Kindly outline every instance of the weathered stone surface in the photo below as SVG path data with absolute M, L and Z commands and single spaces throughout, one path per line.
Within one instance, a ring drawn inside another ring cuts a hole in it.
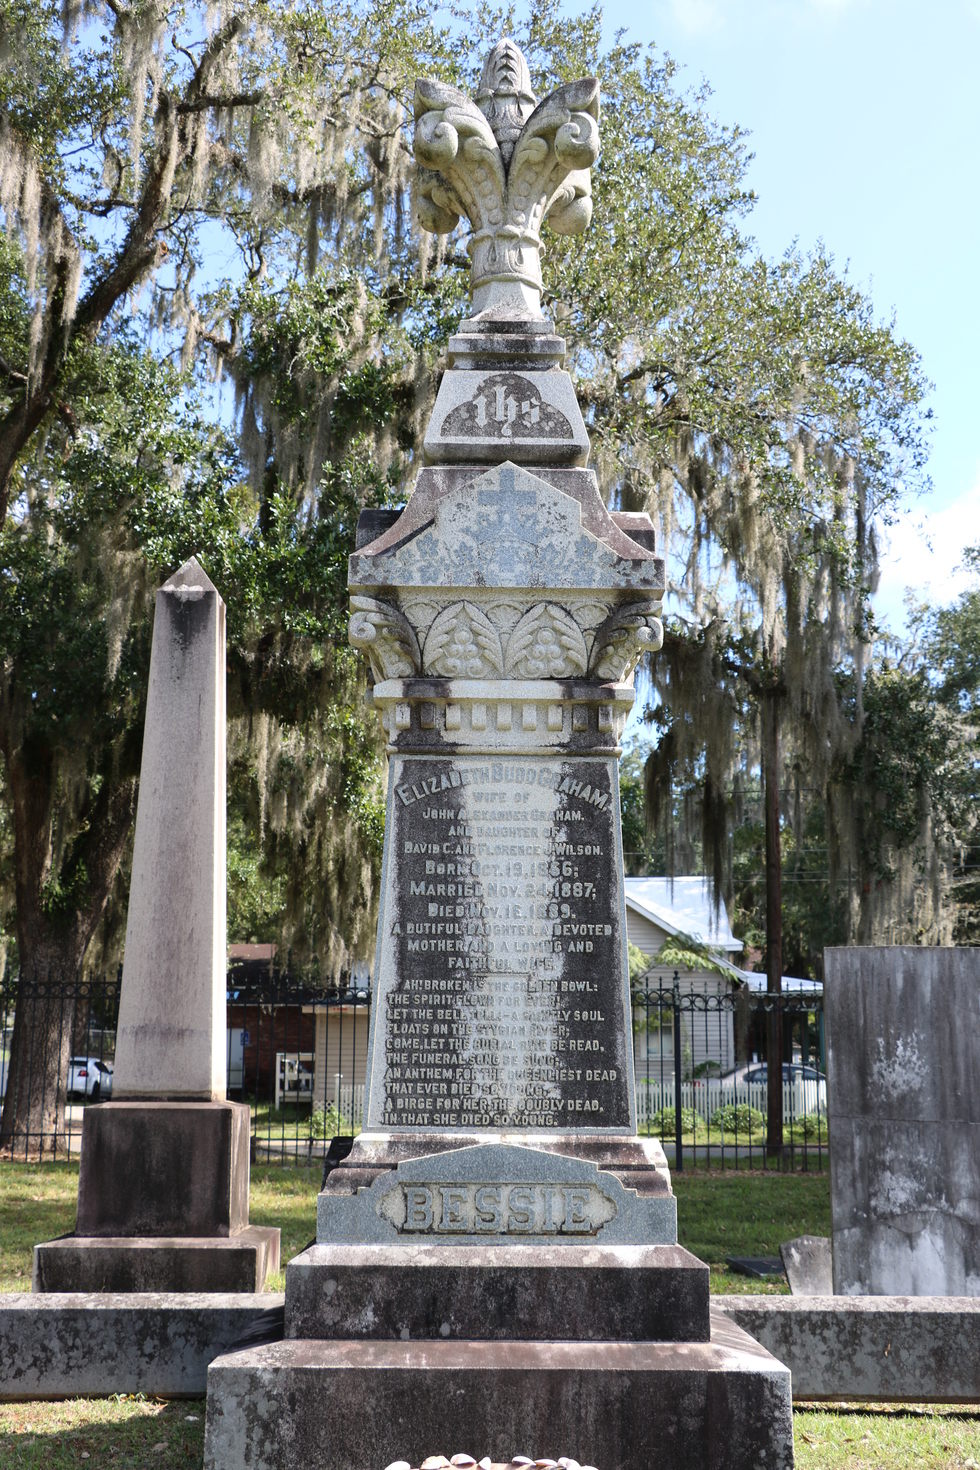
M 376 1179 L 407 1160 L 483 1144 L 527 1144 L 526 1135 L 458 1130 L 437 1132 L 362 1132 L 355 1140 L 351 1152 L 330 1175 L 324 1193 L 349 1195 L 374 1183 Z M 666 1160 L 660 1140 L 609 1133 L 542 1133 L 533 1138 L 534 1149 L 586 1161 L 615 1176 L 625 1188 L 644 1196 L 670 1197 L 672 1193 Z
M 229 1236 L 248 1224 L 250 1114 L 246 1103 L 140 1103 L 115 1101 L 85 1109 L 76 1230 L 82 1236 Z
M 391 763 L 387 834 L 389 859 L 384 870 L 365 1124 L 367 1128 L 561 1130 L 610 1128 L 632 1134 L 635 1122 L 621 851 L 615 761 L 534 759 L 506 761 L 462 757 L 397 759 Z
M 474 232 L 469 243 L 474 312 L 481 317 L 540 317 L 540 228 L 547 215 L 555 232 L 574 235 L 586 229 L 591 217 L 590 167 L 598 155 L 599 85 L 593 77 L 566 84 L 536 105 L 524 56 L 510 39 L 503 39 L 488 55 L 475 102 L 445 83 L 423 79 L 416 83 L 414 149 L 419 166 L 417 200 L 420 222 L 437 234 L 451 231 L 465 211 Z
M 548 1446 L 606 1470 L 654 1462 L 662 1470 L 789 1470 L 793 1463 L 789 1372 L 728 1320 L 715 1313 L 710 1343 L 428 1342 L 325 1342 L 294 1339 L 217 1359 L 209 1368 L 205 1470 L 239 1470 L 244 1463 L 268 1470 L 307 1470 L 312 1464 L 329 1464 L 331 1470 L 362 1470 L 411 1455 L 415 1464 L 434 1446 L 456 1444 L 460 1437 L 487 1450 L 494 1460 L 507 1460 L 516 1446 Z
M 389 532 L 349 558 L 349 583 L 353 592 L 361 587 L 417 588 L 485 588 L 498 595 L 501 589 L 621 590 L 663 595 L 663 560 L 633 542 L 612 520 L 599 498 L 594 475 L 580 471 L 581 479 L 566 479 L 560 489 L 547 478 L 507 461 L 472 475 L 461 487 L 456 476 L 445 483 L 434 471 L 423 472 L 405 513 Z
M 831 1242 L 830 1238 L 805 1235 L 780 1244 L 780 1256 L 793 1296 L 833 1296 Z
M 504 681 L 428 677 L 387 679 L 374 685 L 371 699 L 387 733 L 389 755 L 462 758 L 475 755 L 527 759 L 542 755 L 555 759 L 596 756 L 609 762 L 616 752 L 634 698 L 632 684 L 587 682 L 572 679 Z M 528 740 L 534 741 L 534 751 L 528 753 Z M 380 648 L 372 656 L 383 657 Z M 397 784 L 406 784 L 403 774 Z
M 608 511 L 602 498 L 594 471 L 540 465 L 529 478 L 550 486 L 578 504 L 582 529 L 609 548 L 613 555 L 629 563 L 652 562 L 641 568 L 646 588 L 662 595 L 665 585 L 664 559 L 655 550 L 655 529 L 647 514 Z M 373 585 L 380 563 L 373 560 L 393 554 L 403 542 L 433 524 L 437 505 L 448 497 L 457 496 L 486 473 L 481 465 L 428 467 L 421 469 L 407 505 L 401 511 L 377 510 L 362 512 L 365 536 L 357 535 L 357 559 L 350 564 L 350 585 Z M 555 585 L 574 587 L 579 584 L 576 567 L 549 568 L 550 575 L 565 579 Z M 367 528 L 375 524 L 379 528 L 373 537 L 367 537 Z M 505 458 L 499 468 L 508 466 Z
M 577 1246 L 594 1240 L 604 1246 L 670 1244 L 676 1242 L 676 1204 L 672 1194 L 639 1195 L 588 1161 L 506 1144 L 484 1144 L 406 1161 L 354 1195 L 321 1193 L 318 1203 L 317 1242 L 396 1244 L 443 1243 L 448 1245 Z
M 205 1392 L 207 1367 L 215 1356 L 282 1332 L 283 1295 L 166 1294 L 127 1295 L 70 1293 L 43 1296 L 15 1293 L 0 1295 L 0 1400 L 43 1399 L 140 1393 L 156 1397 L 200 1396 Z
M 226 1093 L 225 972 L 226 963 L 225 816 L 225 608 L 219 594 L 193 557 L 157 593 L 113 1081 L 114 1098 L 223 1099 Z
M 519 1326 L 522 1340 L 604 1341 L 706 1341 L 709 1334 L 708 1269 L 680 1247 L 579 1245 L 574 1247 L 415 1244 L 399 1246 L 312 1246 L 291 1262 L 287 1273 L 288 1335 L 294 1338 L 511 1340 Z
M 349 563 L 351 644 L 365 653 L 374 677 L 373 700 L 388 736 L 389 796 L 364 1134 L 318 1200 L 318 1245 L 287 1268 L 287 1344 L 265 1356 L 223 1360 L 209 1378 L 209 1464 L 296 1467 L 317 1458 L 337 1470 L 423 1455 L 459 1429 L 502 1459 L 517 1445 L 565 1445 L 607 1470 L 633 1463 L 780 1467 L 793 1462 L 786 1373 L 742 1338 L 705 1341 L 705 1268 L 677 1256 L 674 1204 L 663 1154 L 645 1154 L 636 1127 L 617 758 L 637 660 L 660 645 L 664 567 L 648 517 L 609 514 L 585 465 L 589 442 L 569 379 L 559 366 L 564 347 L 539 311 L 538 228 L 547 210 L 561 229 L 583 228 L 588 216 L 584 169 L 595 155 L 598 89 L 593 81 L 562 88 L 532 113 L 526 64 L 510 41 L 489 58 L 477 106 L 442 84 L 419 83 L 416 100 L 420 217 L 431 229 L 450 229 L 465 202 L 473 223 L 474 315 L 456 336 L 424 445 L 430 459 L 400 517 L 370 516 Z M 371 1402 L 370 1426 L 353 1406 Z
M 490 370 L 450 368 L 442 378 L 423 446 L 427 463 L 479 463 L 497 457 L 503 447 L 510 462 L 526 464 L 585 465 L 589 451 L 589 440 L 569 375 L 562 370 L 536 371 L 529 362 L 521 371 L 496 365 Z
M 262 1292 L 269 1275 L 279 1270 L 279 1228 L 250 1226 L 229 1237 L 92 1237 L 69 1235 L 34 1247 L 33 1291 L 37 1293 Z
M 737 1295 L 711 1298 L 713 1307 L 722 1311 L 785 1364 L 792 1376 L 793 1396 L 798 1400 L 953 1402 L 980 1403 L 980 1298 L 847 1296 L 803 1297 Z
M 828 1054 L 828 1110 L 833 1144 L 831 1155 L 834 1285 L 837 1293 L 980 1296 L 980 1216 L 977 1209 L 977 1162 L 980 1146 L 980 950 L 912 948 L 829 949 L 824 960 Z

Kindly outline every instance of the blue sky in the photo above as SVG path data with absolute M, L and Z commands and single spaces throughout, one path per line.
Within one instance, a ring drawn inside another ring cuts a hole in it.
M 608 0 L 603 7 L 609 35 L 622 26 L 633 39 L 656 43 L 681 65 L 680 84 L 710 83 L 714 116 L 747 129 L 753 158 L 748 181 L 760 196 L 749 225 L 763 253 L 777 257 L 795 238 L 804 250 L 821 241 L 871 298 L 881 319 L 895 318 L 897 332 L 915 345 L 933 384 L 932 494 L 915 502 L 891 533 L 877 602 L 878 615 L 899 626 L 905 586 L 937 603 L 949 602 L 964 584 L 954 571 L 965 545 L 980 543 L 980 437 L 973 426 L 978 412 L 975 358 L 980 337 L 980 0 L 934 0 L 930 6 L 903 0 Z

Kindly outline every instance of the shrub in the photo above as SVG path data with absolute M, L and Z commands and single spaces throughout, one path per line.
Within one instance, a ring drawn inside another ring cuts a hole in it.
M 826 1114 L 811 1113 L 794 1120 L 789 1130 L 793 1137 L 818 1142 L 826 1143 L 828 1139 L 828 1124 Z
M 309 1122 L 310 1139 L 327 1139 L 339 1135 L 350 1134 L 352 1130 L 349 1122 L 339 1111 L 335 1105 L 331 1104 L 312 1113 Z
M 692 1074 L 695 1079 L 720 1077 L 722 1073 L 721 1065 L 718 1061 L 711 1059 L 702 1062 L 695 1067 Z
M 649 1135 L 666 1139 L 675 1137 L 676 1122 L 675 1108 L 665 1106 L 651 1117 L 644 1131 Z M 694 1108 L 681 1108 L 681 1127 L 684 1134 L 696 1137 L 706 1131 L 704 1121 Z
M 728 1104 L 717 1108 L 710 1118 L 711 1126 L 725 1133 L 747 1134 L 750 1138 L 755 1134 L 765 1133 L 766 1123 L 764 1115 L 758 1110 L 747 1104 Z

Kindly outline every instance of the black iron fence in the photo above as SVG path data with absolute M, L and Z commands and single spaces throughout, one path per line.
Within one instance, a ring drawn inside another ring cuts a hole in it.
M 768 996 L 723 981 L 696 983 L 675 975 L 649 972 L 633 992 L 633 1019 L 638 1129 L 661 1139 L 673 1167 L 826 1167 L 828 1143 L 821 993 Z M 248 965 L 228 972 L 226 1033 L 229 1096 L 250 1105 L 253 1158 L 258 1162 L 306 1162 L 322 1158 L 333 1136 L 358 1132 L 363 1115 L 371 994 L 367 981 L 346 975 L 332 981 Z M 79 1153 L 84 1106 L 111 1097 L 120 976 L 0 986 L 0 1155 L 17 1158 L 66 1158 Z M 769 1013 L 778 1009 L 783 1056 L 782 1125 L 775 1150 L 768 1126 L 769 1085 L 765 1060 Z
M 818 990 L 771 995 L 717 978 L 694 985 L 675 974 L 648 972 L 632 993 L 638 1127 L 641 1134 L 659 1136 L 675 1169 L 742 1166 L 817 1169 L 827 1167 L 827 1098 L 822 993 Z M 766 1056 L 771 1016 L 776 1013 L 782 1045 L 781 1121 L 770 1128 L 770 1091 Z

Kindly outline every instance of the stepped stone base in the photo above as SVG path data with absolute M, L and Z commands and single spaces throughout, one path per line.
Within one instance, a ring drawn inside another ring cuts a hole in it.
M 273 1227 L 249 1226 L 228 1237 L 87 1237 L 71 1235 L 35 1247 L 32 1290 L 39 1293 L 62 1292 L 104 1293 L 185 1292 L 224 1293 L 261 1292 L 269 1276 L 280 1268 L 280 1230 Z
M 253 1292 L 263 1290 L 269 1274 L 279 1269 L 280 1233 L 277 1228 L 248 1225 L 250 1119 L 248 1106 L 237 1102 L 127 1101 L 108 1102 L 85 1110 L 75 1233 L 34 1247 L 33 1292 Z
M 330 1173 L 323 1194 L 354 1194 L 359 1187 L 369 1187 L 380 1174 L 397 1168 L 402 1162 L 478 1145 L 515 1144 L 595 1164 L 600 1169 L 612 1173 L 624 1187 L 645 1195 L 672 1195 L 668 1165 L 660 1140 L 629 1135 L 573 1133 L 562 1134 L 471 1132 L 460 1129 L 453 1132 L 369 1132 L 356 1137 L 350 1155 Z
M 752 1339 L 719 1314 L 712 1314 L 711 1341 L 702 1343 L 371 1341 L 290 1340 L 220 1357 L 209 1367 L 205 1470 L 306 1470 L 321 1463 L 333 1470 L 378 1470 L 400 1458 L 417 1465 L 428 1455 L 479 1446 L 477 1452 L 505 1462 L 514 1454 L 569 1455 L 607 1470 L 656 1464 L 659 1470 L 790 1470 L 793 1465 L 790 1373 Z
M 82 1236 L 228 1236 L 248 1225 L 249 1148 L 250 1118 L 247 1104 L 224 1102 L 112 1101 L 84 1111 L 76 1232 Z
M 514 1338 L 585 1341 L 621 1340 L 702 1342 L 708 1339 L 708 1268 L 679 1246 L 519 1245 L 473 1246 L 398 1244 L 390 1246 L 316 1245 L 291 1261 L 287 1273 L 286 1333 L 289 1338 L 506 1340 Z

